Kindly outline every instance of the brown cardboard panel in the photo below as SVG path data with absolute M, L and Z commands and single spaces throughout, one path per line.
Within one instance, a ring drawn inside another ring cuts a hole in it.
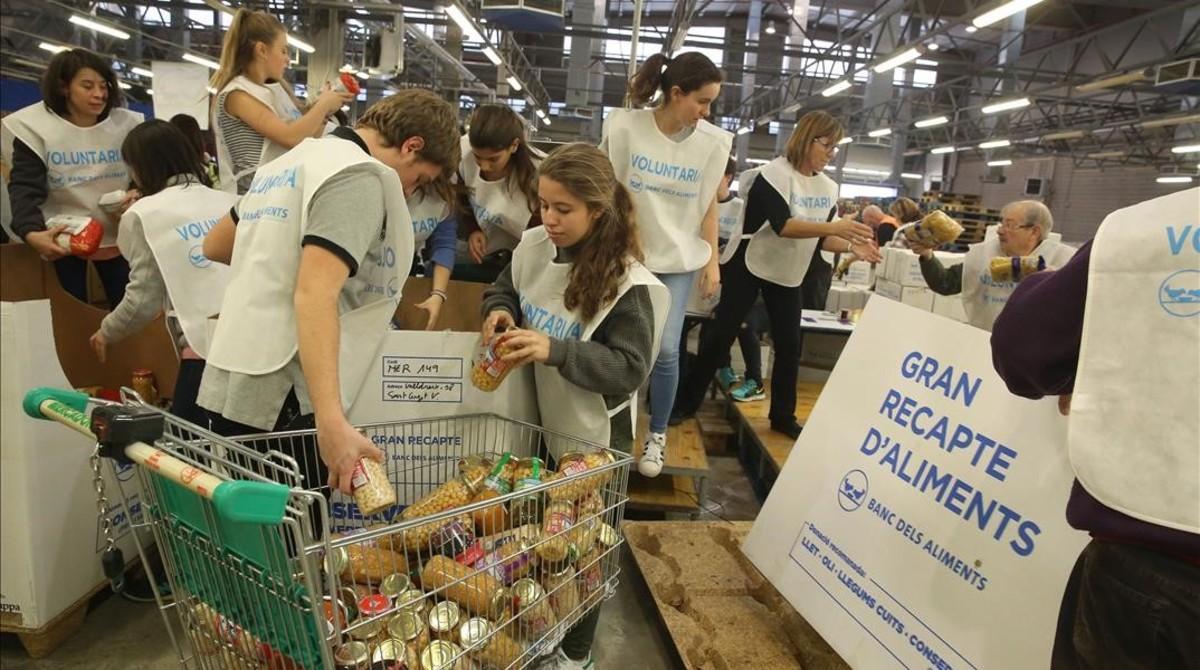
M 44 288 L 50 300 L 55 345 L 63 372 L 74 388 L 97 385 L 112 388 L 130 385 L 133 369 L 148 368 L 154 372 L 160 393 L 165 397 L 172 395 L 179 365 L 177 356 L 161 315 L 140 332 L 121 342 L 108 346 L 107 361 L 101 365 L 89 345 L 89 339 L 97 330 L 107 312 L 76 300 L 61 288 L 52 270 L 45 273 Z
M 482 326 L 482 318 L 480 312 L 483 291 L 490 285 L 481 283 L 450 281 L 447 290 L 447 299 L 441 310 L 437 330 L 449 330 L 459 332 L 478 332 Z M 405 283 L 401 302 L 395 317 L 403 330 L 423 330 L 428 319 L 427 313 L 415 306 L 430 296 L 432 279 L 423 277 L 411 277 Z
M 0 301 L 15 302 L 46 298 L 43 274 L 52 271 L 50 267 L 32 248 L 20 243 L 0 244 Z

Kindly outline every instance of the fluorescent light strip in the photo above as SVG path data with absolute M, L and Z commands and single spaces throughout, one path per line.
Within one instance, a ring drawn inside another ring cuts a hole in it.
M 990 161 L 986 164 L 990 167 L 1001 167 L 1008 166 L 1012 165 L 1013 161 L 1009 159 L 1005 159 L 999 160 Z
M 917 49 L 913 47 L 903 52 L 876 65 L 872 68 L 874 72 L 880 74 L 885 73 L 899 66 L 917 59 L 923 54 Z
M 842 80 L 821 91 L 821 95 L 825 97 L 830 97 L 846 90 L 850 88 L 852 84 L 849 80 Z
M 122 40 L 127 40 L 131 37 L 130 33 L 84 17 L 73 13 L 69 18 L 70 23 L 91 29 L 91 30 L 112 36 Z
M 957 148 L 953 146 L 942 146 L 940 147 L 936 147 L 930 150 L 930 153 L 937 155 L 951 153 L 957 151 Z
M 1025 98 L 1013 99 L 991 104 L 983 107 L 981 111 L 985 114 L 991 114 L 1023 108 L 1031 104 L 1031 100 L 1025 96 Z
M 310 54 L 314 53 L 316 49 L 315 47 L 303 40 L 291 34 L 287 34 L 287 42 L 299 50 L 305 53 Z
M 1200 152 L 1200 144 L 1195 144 L 1191 145 L 1183 145 L 1174 147 L 1171 149 L 1172 153 L 1180 154 L 1187 153 L 1193 153 Z
M 1147 129 L 1194 123 L 1200 123 L 1200 114 L 1177 116 L 1153 120 L 1140 123 L 1136 126 L 1143 129 Z
M 445 5 L 444 12 L 449 16 L 461 30 L 465 41 L 478 42 L 485 42 L 475 24 L 456 3 Z
M 740 135 L 744 135 L 749 133 L 753 130 L 748 126 L 744 126 L 737 129 L 736 134 L 740 136 Z
M 147 69 L 140 67 L 132 67 L 130 71 L 134 74 L 144 77 L 149 78 L 153 78 L 153 72 Z
M 1080 139 L 1086 136 L 1088 132 L 1081 130 L 1074 131 L 1065 131 L 1057 133 L 1052 133 L 1039 138 L 1043 141 L 1068 140 L 1073 139 Z
M 998 7 L 979 15 L 972 20 L 972 25 L 977 28 L 981 28 L 986 27 L 1009 17 L 1028 8 L 1040 3 L 1043 0 L 1011 0 Z
M 146 89 L 147 96 L 148 95 L 153 96 L 154 94 L 152 89 Z
M 123 90 L 130 90 L 132 87 L 132 85 L 126 82 L 122 81 L 118 81 L 118 87 Z
M 919 120 L 914 125 L 918 128 L 927 128 L 945 124 L 949 122 L 948 116 L 938 116 Z
M 852 136 L 845 136 L 836 143 L 839 145 L 848 144 L 854 141 Z
M 40 42 L 37 46 L 41 49 L 49 52 L 55 54 L 65 51 L 70 50 L 70 47 L 44 42 Z
M 972 34 L 978 31 L 978 28 L 973 25 L 968 25 L 965 30 L 968 34 Z
M 517 77 L 513 75 L 506 76 L 506 80 L 509 85 L 514 91 L 518 92 L 523 89 L 523 85 Z
M 486 58 L 494 65 L 500 65 L 503 61 L 495 49 L 489 45 L 486 45 L 482 50 Z
M 882 137 L 892 134 L 892 128 L 880 128 L 875 130 L 868 132 L 868 136 L 874 138 Z
M 361 70 L 355 73 L 357 77 L 364 80 L 368 80 L 370 76 L 369 73 L 364 70 Z
M 1115 151 L 1100 152 L 1087 154 L 1088 158 L 1096 159 L 1113 158 L 1119 158 L 1125 156 L 1125 151 L 1121 150 L 1113 150 Z
M 996 140 L 984 142 L 978 145 L 978 149 L 990 149 L 1011 146 L 1011 142 L 1007 138 L 1002 140 Z
M 925 175 L 914 173 L 901 173 L 901 177 L 905 179 L 923 179 Z
M 207 68 L 215 70 L 219 69 L 219 63 L 206 58 L 194 55 L 190 53 L 185 53 L 181 56 L 183 60 L 207 67 Z
M 1156 178 L 1156 182 L 1162 184 L 1172 184 L 1191 183 L 1193 177 L 1187 176 L 1161 176 Z

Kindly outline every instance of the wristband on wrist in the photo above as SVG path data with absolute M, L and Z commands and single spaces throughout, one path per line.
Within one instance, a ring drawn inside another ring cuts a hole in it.
M 440 289 L 433 289 L 430 294 L 440 297 L 445 303 L 447 300 L 447 296 L 446 292 Z

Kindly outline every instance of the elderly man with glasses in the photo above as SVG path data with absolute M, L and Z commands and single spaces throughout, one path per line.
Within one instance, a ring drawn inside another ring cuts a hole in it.
M 1048 208 L 1039 201 L 1023 200 L 1008 204 L 1001 211 L 1002 223 L 988 231 L 983 242 L 970 246 L 962 264 L 946 269 L 933 253 L 933 247 L 912 244 L 910 248 L 919 255 L 922 274 L 930 290 L 943 295 L 962 294 L 964 310 L 971 325 L 990 331 L 995 320 L 1017 286 L 1015 281 L 997 281 L 990 273 L 990 261 L 997 257 L 1041 257 L 1047 269 L 1062 267 L 1074 255 L 1075 249 L 1061 243 L 1060 235 L 1052 233 L 1053 218 Z

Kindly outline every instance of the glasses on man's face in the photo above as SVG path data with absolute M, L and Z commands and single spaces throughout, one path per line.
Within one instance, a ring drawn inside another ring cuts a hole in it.
M 838 152 L 839 148 L 836 144 L 824 138 L 814 138 L 813 142 L 818 144 L 829 153 L 834 154 Z
M 1011 232 L 1020 229 L 1026 229 L 1036 227 L 1031 224 L 1024 224 L 1013 222 L 1001 222 L 999 225 L 1000 229 Z

